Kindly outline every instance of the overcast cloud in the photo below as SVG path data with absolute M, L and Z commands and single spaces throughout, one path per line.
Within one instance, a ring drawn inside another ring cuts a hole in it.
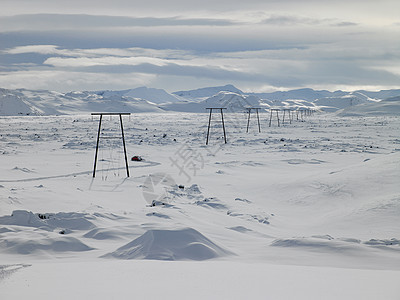
M 2 0 L 2 9 L 0 13 L 0 88 L 15 88 L 44 89 L 63 91 L 78 90 L 122 89 L 132 88 L 144 85 L 173 91 L 232 83 L 243 90 L 261 91 L 305 87 L 354 90 L 360 88 L 400 88 L 400 1 L 331 1 L 317 0 L 297 1 L 293 0 L 269 1 L 248 0 L 243 3 L 231 1 L 185 1 L 181 0 L 161 1 L 152 0 L 141 3 L 137 1 L 117 0 L 110 2 L 75 0 Z

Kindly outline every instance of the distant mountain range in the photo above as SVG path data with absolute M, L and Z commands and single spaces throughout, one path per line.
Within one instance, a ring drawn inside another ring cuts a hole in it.
M 399 103 L 400 89 L 386 90 L 373 92 L 363 90 L 352 92 L 339 91 L 315 90 L 308 88 L 266 93 L 246 93 L 231 85 L 225 85 L 171 93 L 166 92 L 165 90 L 145 87 L 116 91 L 105 90 L 101 91 L 75 91 L 67 93 L 61 93 L 45 90 L 7 89 L 0 89 L 0 115 L 42 115 L 75 114 L 93 112 L 130 112 L 134 113 L 175 111 L 182 112 L 205 112 L 206 107 L 225 107 L 231 112 L 243 111 L 246 107 L 275 108 L 288 108 L 292 109 L 305 108 L 311 108 L 322 111 L 333 112 L 341 110 L 350 110 L 356 115 L 357 107 L 382 113 L 398 115 L 400 111 L 395 109 Z

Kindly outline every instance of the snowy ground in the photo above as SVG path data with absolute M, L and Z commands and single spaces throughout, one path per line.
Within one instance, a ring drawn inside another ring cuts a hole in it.
M 139 114 L 124 118 L 128 156 L 139 155 L 145 160 L 139 162 L 129 161 L 130 177 L 126 178 L 121 141 L 117 139 L 102 140 L 96 179 L 91 178 L 98 122 L 89 115 L 48 117 L 0 117 L 0 299 L 22 299 L 26 297 L 53 299 L 167 298 L 228 299 L 258 298 L 269 299 L 400 299 L 400 233 L 399 228 L 400 202 L 400 117 L 340 117 L 330 114 L 319 114 L 278 127 L 274 121 L 268 128 L 267 115 L 262 115 L 259 134 L 254 117 L 250 123 L 250 132 L 246 133 L 246 116 L 242 114 L 226 114 L 227 144 L 223 144 L 222 129 L 218 124 L 219 116 L 215 115 L 209 146 L 205 146 L 208 114 L 165 113 L 161 114 Z M 104 117 L 104 136 L 119 136 L 118 118 Z

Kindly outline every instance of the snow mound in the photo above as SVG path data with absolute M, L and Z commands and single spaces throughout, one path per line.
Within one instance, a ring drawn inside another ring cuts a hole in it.
M 231 255 L 231 252 L 222 248 L 194 229 L 190 228 L 173 230 L 149 230 L 139 237 L 131 242 L 119 248 L 115 251 L 104 256 L 105 257 L 112 257 L 120 259 L 138 259 L 167 260 L 173 261 L 180 260 L 194 260 L 198 261 Z
M 15 210 L 10 216 L 6 216 L 0 217 L 0 224 L 5 225 L 12 225 L 38 228 L 50 231 L 59 228 L 70 230 L 86 230 L 94 228 L 96 226 L 89 220 L 93 217 L 82 213 L 64 213 L 62 212 L 54 214 L 47 214 L 49 213 L 42 214 L 38 213 L 36 214 L 23 210 Z

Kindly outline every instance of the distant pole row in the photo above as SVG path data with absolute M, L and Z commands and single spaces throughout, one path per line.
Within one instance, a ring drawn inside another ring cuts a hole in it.
M 272 121 L 274 116 L 276 115 L 276 119 L 278 127 L 280 127 L 280 123 L 279 112 L 282 112 L 282 125 L 284 125 L 286 119 L 288 119 L 290 124 L 291 124 L 294 119 L 294 115 L 296 115 L 296 120 L 299 121 L 303 122 L 304 121 L 306 116 L 310 116 L 314 115 L 315 111 L 314 109 L 306 108 L 303 108 L 299 109 L 295 109 L 297 110 L 289 109 L 270 109 L 270 114 L 269 127 L 271 127 Z
M 296 114 L 296 120 L 303 122 L 306 116 L 311 116 L 315 113 L 315 109 L 306 108 L 294 109 L 284 109 L 270 108 L 269 111 L 269 127 L 271 127 L 273 118 L 275 117 L 277 122 L 278 127 L 285 124 L 285 121 L 287 121 L 291 124 Z M 208 145 L 209 141 L 210 132 L 212 116 L 213 111 L 216 110 L 220 112 L 225 145 L 227 142 L 223 110 L 227 108 L 221 107 L 215 107 L 213 108 L 206 108 L 206 110 L 209 110 L 209 117 L 208 124 L 206 141 L 206 145 Z M 249 128 L 251 116 L 251 112 L 254 110 L 257 118 L 258 128 L 259 133 L 261 133 L 261 130 L 259 114 L 260 107 L 247 107 L 248 114 L 246 132 L 247 133 L 249 132 Z M 282 112 L 282 123 L 280 120 L 279 113 Z

